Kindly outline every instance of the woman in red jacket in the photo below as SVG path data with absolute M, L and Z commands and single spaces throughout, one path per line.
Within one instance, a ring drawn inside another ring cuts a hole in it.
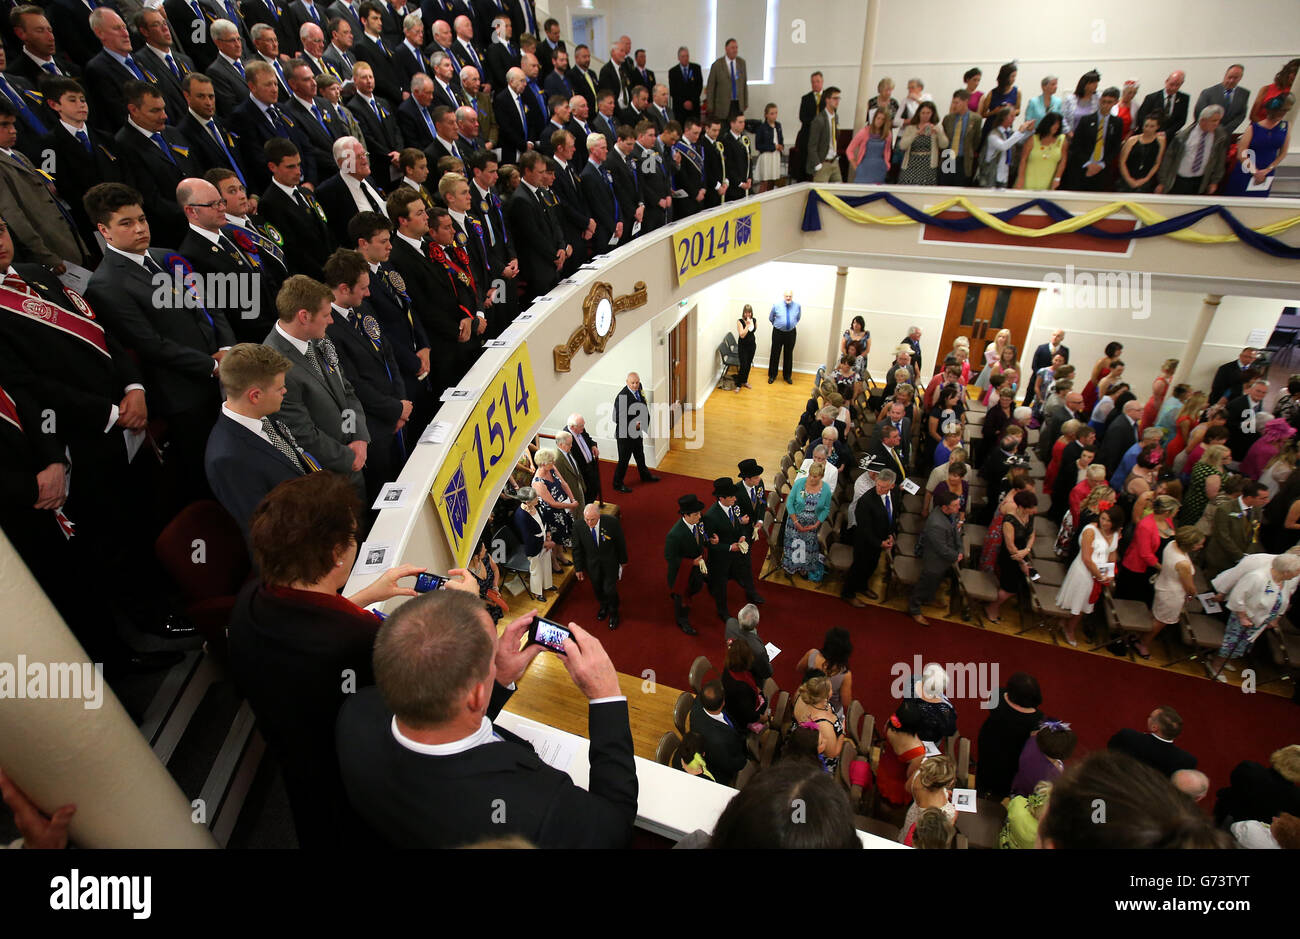
M 1154 589 L 1149 576 L 1160 570 L 1161 564 L 1160 560 L 1165 546 L 1174 536 L 1175 527 L 1173 519 L 1181 507 L 1181 503 L 1171 496 L 1160 496 L 1155 499 L 1152 512 L 1138 523 L 1129 546 L 1122 559 L 1118 573 L 1116 587 L 1116 595 L 1121 598 L 1139 601 L 1149 606 L 1154 596 Z

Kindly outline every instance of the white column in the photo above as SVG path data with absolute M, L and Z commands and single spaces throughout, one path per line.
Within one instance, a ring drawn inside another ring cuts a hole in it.
M 205 825 L 191 821 L 191 805 L 101 676 L 90 676 L 101 696 L 99 707 L 87 708 L 87 698 L 16 697 L 16 689 L 6 688 L 0 707 L 0 767 L 47 815 L 66 803 L 77 805 L 70 827 L 71 841 L 84 848 L 213 848 L 218 846 Z M 18 668 L 21 659 L 28 674 L 38 664 L 54 676 L 52 665 L 79 666 L 89 661 L 86 654 L 28 570 L 7 537 L 0 532 L 0 647 L 0 669 Z M 22 674 L 13 676 L 27 689 L 35 690 Z
M 1196 365 L 1196 358 L 1199 353 L 1222 298 L 1222 295 L 1208 294 L 1204 297 L 1202 307 L 1198 312 L 1179 359 L 1179 364 L 1170 383 L 1175 384 L 1185 381 Z
M 838 364 L 839 358 L 839 342 L 843 332 L 847 325 L 844 321 L 844 306 L 846 294 L 848 268 L 842 266 L 837 267 L 831 318 L 831 327 L 829 332 L 827 352 L 825 361 L 828 365 L 828 370 Z
M 881 0 L 868 0 L 861 55 L 858 86 L 855 109 L 856 121 L 854 127 L 855 131 L 867 122 L 867 102 L 875 93 L 875 88 L 871 81 L 871 75 L 874 59 L 874 51 Z

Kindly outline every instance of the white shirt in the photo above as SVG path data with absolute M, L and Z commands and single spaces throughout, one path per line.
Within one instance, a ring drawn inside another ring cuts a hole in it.
M 459 158 L 459 150 L 456 144 L 443 138 L 439 134 L 434 137 L 443 147 L 450 154 Z
M 146 254 L 137 254 L 123 251 L 110 244 L 106 243 L 106 247 L 110 250 L 122 256 L 131 260 L 143 268 L 145 261 Z
M 1003 157 L 1006 151 L 1028 137 L 1034 131 L 1028 130 L 1015 132 L 1008 137 L 1003 137 L 1002 132 L 1005 128 L 996 128 L 988 134 L 984 157 L 986 161 L 996 159 L 998 163 L 996 179 L 999 183 L 1007 184 L 1009 180 L 1007 162 Z
M 1213 135 L 1206 134 L 1197 122 L 1192 128 L 1187 137 L 1185 151 L 1177 169 L 1177 175 L 1190 178 L 1202 176 L 1207 168 L 1210 152 L 1213 146 Z M 1203 145 L 1204 153 L 1199 171 L 1194 173 L 1192 168 L 1198 151 Z
M 85 124 L 80 127 L 76 127 L 60 119 L 60 123 L 69 134 L 75 138 L 78 133 L 86 133 L 88 138 L 88 130 Z
M 152 140 L 154 132 L 147 130 L 139 125 L 132 119 L 128 117 L 127 124 L 138 132 L 143 135 L 156 145 L 156 142 Z
M 309 346 L 308 341 L 299 339 L 291 335 L 284 330 L 278 321 L 274 328 L 278 334 L 291 344 L 297 351 L 305 357 Z
M 419 241 L 399 232 L 394 232 L 394 236 L 399 238 L 412 247 L 419 253 L 424 256 L 423 246 Z
M 385 205 L 385 200 L 376 192 L 366 179 L 358 180 L 349 174 L 341 173 L 339 175 L 351 194 L 355 204 L 360 211 L 374 211 L 373 207 L 362 191 L 369 191 L 379 205 Z
M 272 184 L 274 185 L 287 195 L 296 205 L 298 201 L 296 197 L 297 193 L 297 188 L 287 186 L 272 177 Z
M 230 409 L 227 403 L 223 403 L 220 408 L 225 416 L 258 436 L 270 445 L 272 443 L 266 434 L 260 419 L 245 416 L 237 413 Z
M 190 222 L 189 228 L 209 241 L 214 244 L 219 244 L 219 232 L 212 232 Z
M 479 728 L 472 734 L 459 740 L 443 744 L 425 744 L 412 740 L 401 733 L 395 715 L 391 722 L 391 731 L 396 742 L 407 749 L 420 754 L 434 756 L 449 756 L 459 754 L 489 743 L 504 741 L 496 734 L 490 721 L 485 715 L 481 720 Z

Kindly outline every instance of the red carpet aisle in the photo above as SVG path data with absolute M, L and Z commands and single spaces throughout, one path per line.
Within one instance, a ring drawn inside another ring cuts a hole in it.
M 1034 673 L 1043 688 L 1047 714 L 1070 722 L 1080 739 L 1079 753 L 1104 747 L 1112 732 L 1122 727 L 1144 728 L 1146 716 L 1155 705 L 1171 704 L 1183 715 L 1186 728 L 1178 743 L 1198 757 L 1214 788 L 1225 785 L 1232 767 L 1243 758 L 1265 762 L 1272 749 L 1300 742 L 1300 707 L 1274 694 L 1248 694 L 1211 682 L 933 619 L 931 628 L 923 628 L 901 613 L 881 607 L 854 609 L 833 598 L 779 584 L 760 582 L 757 589 L 765 598 L 759 630 L 763 639 L 783 650 L 774 663 L 775 679 L 785 691 L 795 688 L 795 666 L 805 651 L 819 644 L 827 627 L 844 626 L 853 636 L 853 694 L 879 721 L 894 709 L 895 662 L 910 666 L 916 654 L 923 662 L 974 663 L 990 676 L 994 665 L 1002 684 L 1016 670 Z M 623 624 L 613 633 L 595 619 L 597 607 L 589 584 L 577 582 L 550 614 L 560 622 L 574 621 L 598 634 L 620 672 L 639 676 L 652 669 L 656 681 L 674 689 L 686 689 L 689 664 L 701 653 L 719 668 L 723 657 L 723 627 L 705 590 L 694 597 L 691 620 L 700 635 L 688 637 L 674 626 L 663 555 L 664 536 L 676 519 L 676 497 L 692 492 L 711 505 L 711 482 L 663 473 L 660 483 L 644 484 L 629 472 L 632 494 L 616 494 L 612 488 L 612 464 L 602 463 L 604 492 L 618 495 L 630 558 L 621 586 Z M 984 717 L 972 690 L 963 698 L 954 698 L 960 732 L 974 741 Z M 746 601 L 735 583 L 730 584 L 729 609 L 733 615 Z

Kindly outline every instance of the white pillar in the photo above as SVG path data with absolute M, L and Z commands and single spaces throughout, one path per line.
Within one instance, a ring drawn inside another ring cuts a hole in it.
M 47 815 L 66 803 L 77 805 L 70 827 L 71 841 L 84 848 L 212 848 L 218 846 L 205 825 L 191 821 L 193 808 L 101 676 L 95 676 L 102 703 L 96 708 L 86 708 L 86 698 L 15 697 L 16 691 L 9 688 L 0 704 L 0 767 Z M 29 571 L 6 536 L 0 532 L 0 647 L 0 668 L 18 670 L 21 655 L 30 675 L 32 665 L 81 665 L 89 659 Z M 21 674 L 15 676 L 25 689 L 31 687 Z
M 855 131 L 867 123 L 867 102 L 876 92 L 871 80 L 871 72 L 874 61 L 874 51 L 881 0 L 868 0 L 865 22 L 860 64 L 859 78 L 855 108 L 856 121 L 854 125 Z
M 1185 381 L 1196 365 L 1196 358 L 1199 353 L 1223 295 L 1207 294 L 1193 324 L 1184 347 L 1171 383 L 1176 384 Z
M 844 321 L 844 307 L 846 292 L 848 271 L 847 267 L 837 266 L 831 318 L 831 325 L 825 362 L 828 362 L 828 370 L 838 364 L 839 358 L 839 341 L 847 325 Z

